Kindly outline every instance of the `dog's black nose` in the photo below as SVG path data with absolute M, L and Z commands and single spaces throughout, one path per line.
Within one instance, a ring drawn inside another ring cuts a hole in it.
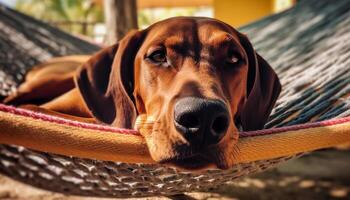
M 201 143 L 203 140 L 206 145 L 216 144 L 222 139 L 226 132 L 230 122 L 229 117 L 229 113 L 226 106 L 222 101 L 218 100 L 211 100 L 202 98 L 194 97 L 186 97 L 181 99 L 175 104 L 174 113 L 174 123 L 176 128 L 189 142 L 193 143 L 197 142 Z

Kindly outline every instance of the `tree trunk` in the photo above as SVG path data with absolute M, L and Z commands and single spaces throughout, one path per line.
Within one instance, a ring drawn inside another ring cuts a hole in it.
M 104 0 L 104 8 L 106 28 L 106 32 L 105 43 L 108 44 L 114 44 L 123 37 L 126 33 L 132 29 L 138 29 L 137 20 L 137 11 L 136 0 Z

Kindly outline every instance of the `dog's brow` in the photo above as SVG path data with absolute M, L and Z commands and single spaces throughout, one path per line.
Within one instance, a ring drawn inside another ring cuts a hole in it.
M 182 46 L 185 42 L 184 38 L 181 38 L 176 36 L 173 36 L 166 38 L 164 42 L 165 45 L 171 47 Z
M 187 40 L 186 39 L 175 36 L 174 36 L 166 39 L 164 43 L 166 47 L 171 49 L 178 53 L 186 54 L 190 52 L 191 50 L 190 46 L 190 42 Z
M 204 43 L 206 43 L 210 45 L 221 46 L 230 43 L 237 43 L 235 39 L 231 34 L 227 33 L 217 33 L 219 34 L 214 34 L 208 38 L 209 39 L 205 42 L 204 40 Z

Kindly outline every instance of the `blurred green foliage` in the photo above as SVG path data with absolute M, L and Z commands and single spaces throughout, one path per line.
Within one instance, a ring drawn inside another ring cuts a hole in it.
M 103 3 L 97 3 L 93 0 L 16 0 L 16 9 L 26 14 L 49 23 L 64 30 L 74 34 L 83 34 L 95 38 L 94 27 L 97 23 L 104 23 Z M 138 11 L 138 23 L 140 28 L 144 28 L 157 21 L 176 16 L 189 16 L 198 15 L 210 16 L 211 14 L 210 8 L 206 7 L 189 7 L 187 8 L 161 8 L 143 9 Z
M 201 8 L 188 7 L 190 8 L 159 8 L 147 9 L 143 9 L 138 12 L 138 23 L 140 28 L 144 28 L 156 22 L 170 17 L 179 16 L 192 16 Z
M 16 7 L 19 11 L 23 12 L 36 18 L 44 21 L 49 22 L 69 32 L 74 33 L 78 33 L 92 36 L 91 35 L 93 30 L 93 24 L 97 22 L 103 22 L 103 11 L 101 6 L 96 6 L 93 0 L 17 0 Z

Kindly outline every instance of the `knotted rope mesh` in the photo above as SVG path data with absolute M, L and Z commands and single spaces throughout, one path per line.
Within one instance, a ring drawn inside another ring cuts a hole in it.
M 329 119 L 350 116 L 350 5 L 348 0 L 305 0 L 299 2 L 293 9 L 269 17 L 239 29 L 248 35 L 258 52 L 274 67 L 280 78 L 283 86 L 283 91 L 266 127 L 279 127 Z M 70 194 L 89 196 L 114 197 L 134 197 L 177 194 L 190 191 L 207 190 L 234 180 L 239 177 L 258 172 L 275 166 L 298 155 L 268 160 L 240 164 L 229 170 L 209 170 L 200 174 L 188 172 L 180 172 L 175 169 L 157 165 L 133 164 L 101 161 L 62 156 L 39 152 L 16 146 L 0 145 L 0 172 L 22 182 L 48 190 Z M 39 63 L 51 57 L 72 54 L 86 54 L 94 52 L 99 48 L 29 17 L 7 8 L 0 6 L 0 93 L 4 96 L 15 90 L 29 67 Z

